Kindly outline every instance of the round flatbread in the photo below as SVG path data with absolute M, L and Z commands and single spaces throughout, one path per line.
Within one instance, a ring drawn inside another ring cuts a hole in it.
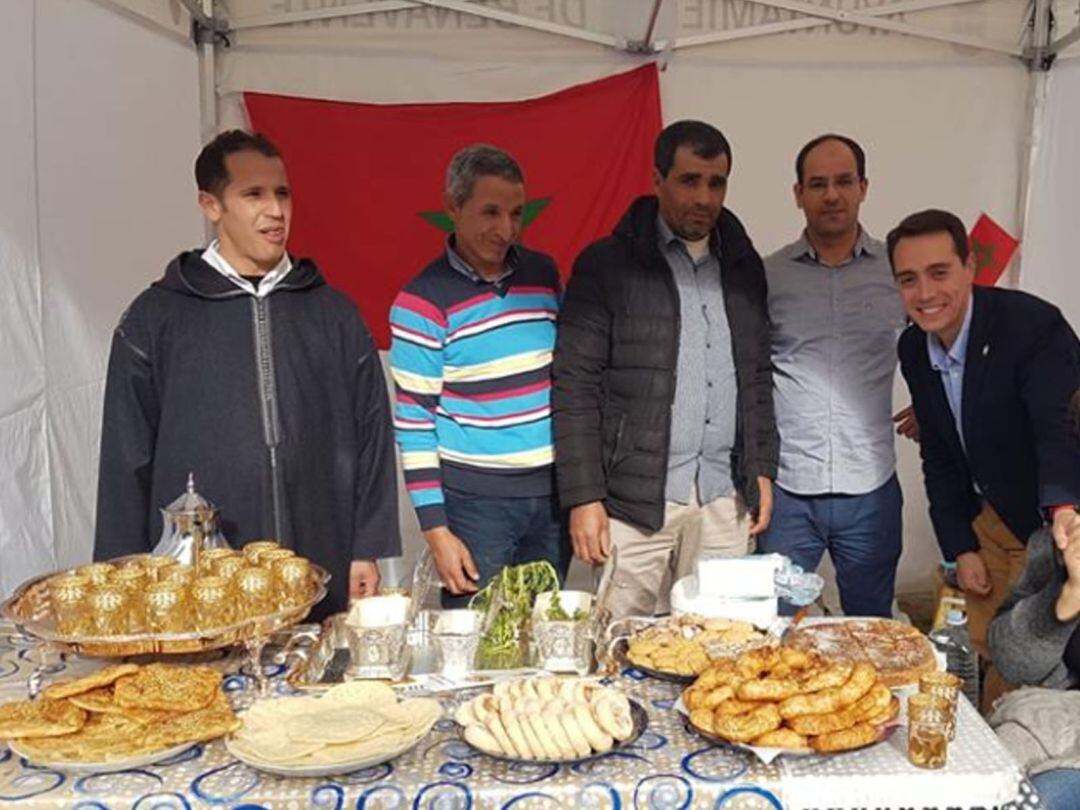
M 75 680 L 55 683 L 44 690 L 43 696 L 50 700 L 60 700 L 108 686 L 122 677 L 135 674 L 140 668 L 135 664 L 119 664 L 108 666 L 89 675 Z
M 289 738 L 298 742 L 332 744 L 340 744 L 359 741 L 372 736 L 385 722 L 383 718 L 366 707 L 343 705 L 331 705 L 306 714 L 286 717 L 284 721 L 284 728 Z
M 136 673 L 119 678 L 114 685 L 114 700 L 118 705 L 128 708 L 159 710 L 184 713 L 196 711 L 209 705 L 220 690 L 221 675 L 217 670 L 203 666 L 176 666 L 154 663 L 138 669 Z
M 82 728 L 87 720 L 87 712 L 65 701 L 55 701 L 42 699 L 34 701 L 19 701 L 0 705 L 0 739 L 54 737 L 70 734 Z

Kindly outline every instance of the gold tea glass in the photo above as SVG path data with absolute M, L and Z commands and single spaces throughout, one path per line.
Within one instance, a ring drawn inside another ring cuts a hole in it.
M 170 568 L 179 564 L 175 558 L 160 556 L 151 556 L 144 561 L 143 565 L 147 572 L 151 582 L 160 582 L 164 581 L 164 573 Z
M 94 590 L 90 597 L 90 603 L 93 634 L 101 636 L 109 636 L 124 635 L 128 632 L 129 618 L 129 604 L 126 591 L 119 585 L 114 583 L 102 586 Z
M 206 630 L 227 626 L 233 622 L 234 608 L 229 581 L 223 578 L 210 576 L 197 579 L 190 588 L 197 630 Z
M 204 577 L 213 575 L 215 561 L 221 559 L 233 556 L 240 556 L 239 552 L 230 548 L 221 547 L 202 550 L 199 556 L 197 576 Z
M 946 672 L 929 672 L 920 675 L 919 688 L 919 693 L 934 695 L 943 699 L 948 703 L 948 715 L 947 719 L 948 735 L 950 741 L 955 739 L 956 732 L 959 694 L 963 686 L 963 680 L 954 674 Z
M 274 549 L 270 549 L 258 552 L 256 556 L 258 566 L 271 569 L 274 561 L 282 559 L 287 559 L 296 555 L 292 550 L 283 548 L 278 548 Z
M 145 589 L 150 582 L 149 575 L 146 569 L 139 565 L 125 565 L 112 574 L 112 583 L 122 589 L 127 597 L 128 632 L 135 633 L 143 632 L 145 628 Z
M 935 695 L 919 693 L 908 698 L 908 758 L 913 766 L 929 769 L 940 769 L 946 764 L 949 740 L 947 720 L 949 709 L 947 701 Z
M 161 581 L 166 582 L 174 582 L 182 585 L 188 587 L 193 583 L 196 577 L 196 571 L 195 567 L 191 565 L 179 563 L 162 571 Z
M 233 581 L 238 595 L 241 614 L 242 618 L 250 618 L 267 614 L 273 611 L 271 572 L 265 568 L 250 566 L 239 570 L 234 576 Z
M 258 556 L 259 552 L 280 548 L 280 544 L 274 540 L 256 540 L 248 543 L 244 545 L 242 552 L 249 566 L 254 566 L 258 565 Z
M 146 613 L 147 623 L 152 632 L 173 634 L 186 632 L 191 629 L 187 596 L 184 586 L 176 582 L 158 582 L 147 587 L 146 594 Z
M 49 582 L 49 597 L 58 632 L 69 636 L 82 634 L 89 628 L 91 619 L 89 598 L 92 588 L 92 584 L 89 578 L 78 574 L 69 574 L 55 577 Z
M 272 585 L 280 608 L 294 607 L 306 601 L 311 595 L 311 568 L 310 563 L 306 558 L 294 556 L 276 559 L 271 562 Z
M 231 556 L 223 557 L 214 560 L 212 572 L 213 576 L 221 577 L 231 582 L 237 572 L 247 567 L 247 562 L 245 558 L 242 554 L 237 553 Z
M 87 577 L 90 581 L 93 587 L 99 587 L 105 585 L 108 581 L 112 573 L 116 570 L 115 566 L 109 563 L 92 563 L 78 568 L 75 573 Z

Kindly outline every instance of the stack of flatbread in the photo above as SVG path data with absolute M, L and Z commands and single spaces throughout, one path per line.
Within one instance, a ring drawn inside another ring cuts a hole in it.
M 389 760 L 409 749 L 428 733 L 443 712 L 437 700 L 422 698 L 399 700 L 392 689 L 383 683 L 356 681 L 335 686 L 320 697 L 285 697 L 256 702 L 242 716 L 243 726 L 228 742 L 229 750 L 250 764 L 280 768 L 336 765 L 361 761 L 372 762 Z
M 48 687 L 38 700 L 0 704 L 0 739 L 11 739 L 30 760 L 53 763 L 107 763 L 125 760 L 184 744 L 210 740 L 235 730 L 240 724 L 220 686 L 221 674 L 210 667 L 155 664 L 144 666 L 133 664 L 112 665 L 81 679 L 59 682 Z

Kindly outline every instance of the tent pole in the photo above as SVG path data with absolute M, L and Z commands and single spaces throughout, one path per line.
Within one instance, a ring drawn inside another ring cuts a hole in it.
M 204 144 L 216 135 L 217 123 L 216 62 L 215 56 L 216 40 L 214 26 L 213 0 L 201 0 L 202 11 L 211 24 L 205 26 L 197 25 L 197 41 L 199 45 L 199 67 L 201 130 L 201 139 Z
M 1011 262 L 1007 275 L 1007 285 L 1014 288 L 1019 286 L 1027 220 L 1030 212 L 1032 192 L 1032 180 L 1042 141 L 1044 117 L 1050 70 L 1054 57 L 1051 47 L 1051 40 L 1053 23 L 1051 9 L 1052 0 L 1034 0 L 1029 33 L 1030 41 L 1025 50 L 1030 73 L 1029 78 L 1028 116 L 1029 126 L 1026 161 L 1021 164 L 1021 173 L 1016 208 L 1017 235 L 1021 242 L 1018 257 Z

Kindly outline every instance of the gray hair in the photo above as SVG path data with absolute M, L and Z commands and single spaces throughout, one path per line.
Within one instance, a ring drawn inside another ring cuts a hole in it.
M 495 176 L 512 183 L 524 184 L 524 174 L 515 159 L 502 149 L 486 144 L 473 144 L 462 149 L 453 156 L 447 168 L 445 189 L 455 206 L 460 206 L 468 200 L 478 179 L 484 176 Z

